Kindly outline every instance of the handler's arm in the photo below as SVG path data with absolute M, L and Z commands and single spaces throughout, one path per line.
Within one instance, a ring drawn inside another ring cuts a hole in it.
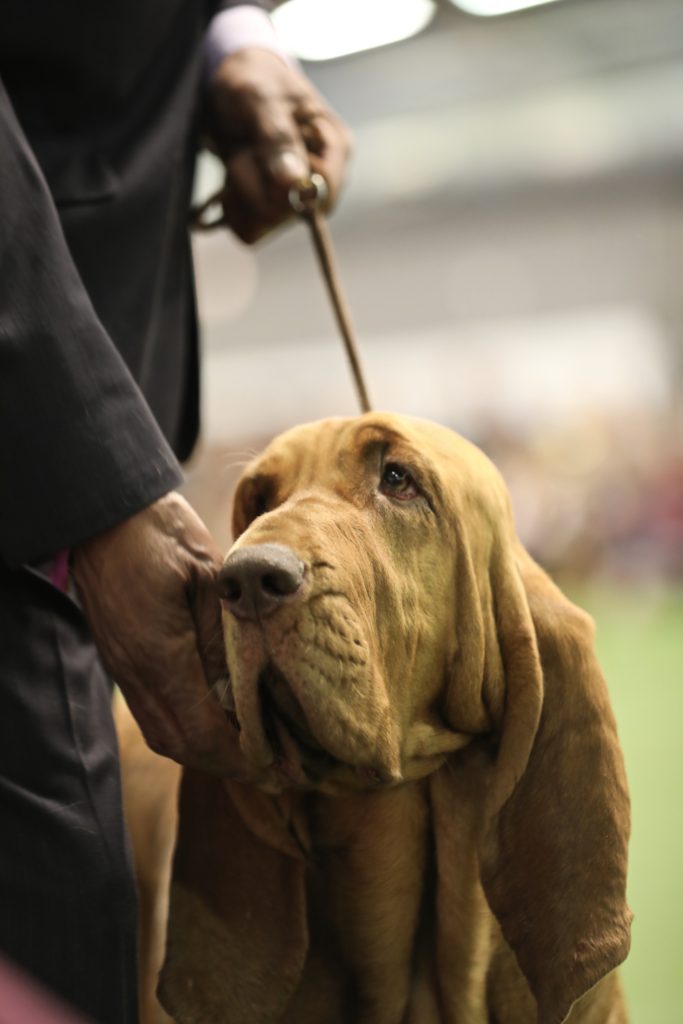
M 242 762 L 236 737 L 208 684 L 224 671 L 219 606 L 212 579 L 221 561 L 204 526 L 183 499 L 171 491 L 180 479 L 180 469 L 120 356 L 95 315 L 70 256 L 49 191 L 0 82 L 0 512 L 0 558 L 11 568 L 71 547 L 75 575 L 90 625 L 105 663 L 127 697 L 149 743 L 159 752 L 202 769 L 240 777 Z

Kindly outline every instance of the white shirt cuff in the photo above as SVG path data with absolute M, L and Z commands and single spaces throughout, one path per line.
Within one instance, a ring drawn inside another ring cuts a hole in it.
M 270 17 L 265 10 L 255 6 L 243 5 L 221 11 L 211 20 L 204 39 L 203 73 L 205 81 L 209 81 L 224 57 L 248 47 L 257 47 L 269 50 L 282 58 L 285 63 L 296 66 L 296 61 L 285 49 L 278 38 Z

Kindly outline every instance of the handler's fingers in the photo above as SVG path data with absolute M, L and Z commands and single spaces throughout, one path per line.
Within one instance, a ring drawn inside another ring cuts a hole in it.
M 222 198 L 224 221 L 244 242 L 253 243 L 292 214 L 287 202 L 287 191 L 268 182 L 264 174 L 262 161 L 255 150 L 245 148 L 226 161 L 227 178 L 226 187 Z
M 226 185 L 221 198 L 223 214 L 222 222 L 247 244 L 252 244 L 291 218 L 293 213 L 289 200 L 290 185 L 286 187 L 267 173 L 263 157 L 256 150 L 242 150 L 226 162 Z M 308 171 L 306 178 L 297 180 L 291 184 L 299 185 L 311 175 Z
M 284 194 L 290 187 L 308 178 L 310 172 L 309 157 L 297 123 L 288 102 L 278 101 L 260 106 L 256 112 L 254 131 L 256 143 L 256 153 L 262 174 L 267 184 L 279 186 L 280 194 Z
M 281 204 L 287 203 L 289 190 L 294 186 L 299 186 L 309 179 L 312 172 L 321 173 L 327 184 L 326 207 L 333 208 L 342 187 L 351 147 L 350 135 L 344 124 L 325 106 L 313 103 L 313 96 L 302 94 L 270 106 L 260 125 L 261 137 L 256 152 L 262 176 L 271 199 Z
M 190 610 L 195 627 L 197 651 L 203 670 L 203 674 L 209 687 L 213 687 L 225 677 L 227 663 L 224 640 L 220 601 L 216 585 L 215 575 L 196 572 L 192 581 L 189 592 Z

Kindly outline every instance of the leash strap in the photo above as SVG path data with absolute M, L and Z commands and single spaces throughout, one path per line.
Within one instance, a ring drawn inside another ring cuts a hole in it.
M 332 241 L 324 217 L 319 210 L 317 197 L 299 213 L 309 226 L 314 247 L 341 335 L 350 366 L 360 407 L 362 412 L 371 412 L 371 405 L 363 371 L 358 347 L 348 305 L 342 287 L 335 261 Z
M 316 254 L 348 359 L 361 411 L 370 412 L 371 407 L 354 328 L 336 264 L 332 242 L 322 210 L 327 194 L 327 184 L 321 175 L 313 173 L 307 181 L 289 191 L 290 206 L 308 225 Z M 221 193 L 217 193 L 191 212 L 191 226 L 198 230 L 208 231 L 224 225 L 222 215 L 210 220 L 210 211 L 220 204 Z

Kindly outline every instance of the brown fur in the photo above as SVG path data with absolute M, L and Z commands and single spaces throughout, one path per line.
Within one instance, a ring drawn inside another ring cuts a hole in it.
M 256 788 L 184 773 L 169 922 L 169 953 L 162 977 L 162 1000 L 179 1024 L 558 1024 L 625 1024 L 626 1014 L 615 969 L 628 953 L 630 916 L 624 898 L 629 812 L 622 762 L 606 689 L 593 652 L 593 626 L 585 614 L 570 604 L 524 551 L 515 535 L 507 494 L 498 473 L 480 451 L 445 428 L 382 413 L 351 420 L 333 420 L 298 428 L 277 439 L 245 473 L 234 502 L 235 548 L 264 543 L 287 544 L 306 565 L 305 583 L 298 595 L 260 623 L 224 615 L 230 684 L 224 699 L 240 726 L 240 747 L 260 782 Z M 378 485 L 388 462 L 404 464 L 420 486 L 421 496 L 403 502 Z M 265 690 L 277 691 L 277 743 L 265 723 Z
M 138 959 L 140 1017 L 142 1024 L 167 1024 L 171 1019 L 161 1008 L 156 997 L 157 978 L 165 953 L 165 940 L 173 847 L 177 825 L 177 800 L 182 770 L 178 764 L 153 752 L 147 745 L 121 694 L 118 690 L 114 699 L 114 714 L 120 748 L 125 818 L 132 841 L 139 902 Z

